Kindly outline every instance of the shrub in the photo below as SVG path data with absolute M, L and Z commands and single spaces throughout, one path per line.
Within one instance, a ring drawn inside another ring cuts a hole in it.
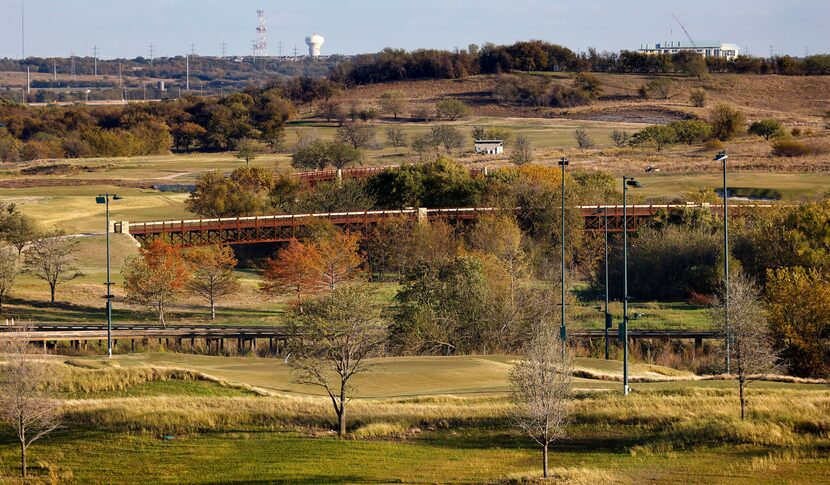
M 659 152 L 664 146 L 672 144 L 677 141 L 677 134 L 672 126 L 656 125 L 648 127 L 633 135 L 630 143 L 633 145 L 639 145 L 647 143 L 653 143 Z
M 690 91 L 690 103 L 695 107 L 704 107 L 706 103 L 707 94 L 705 90 L 701 88 L 697 88 Z
M 749 126 L 748 132 L 762 137 L 766 140 L 779 135 L 783 133 L 783 129 L 781 124 L 779 121 L 772 119 L 766 119 L 754 122 Z
M 710 117 L 710 122 L 712 126 L 712 136 L 722 141 L 726 141 L 743 133 L 745 129 L 745 118 L 742 112 L 732 106 L 722 103 L 720 103 L 713 108 Z
M 653 79 L 639 89 L 640 96 L 647 99 L 667 99 L 671 97 L 675 83 L 670 78 L 661 77 Z
M 589 149 L 594 147 L 595 145 L 593 141 L 588 134 L 586 130 L 580 128 L 574 131 L 574 136 L 577 144 L 580 149 Z
M 701 143 L 707 140 L 711 137 L 712 127 L 709 123 L 701 120 L 683 120 L 674 122 L 669 125 L 674 131 L 678 142 L 685 143 L 689 145 L 697 143 Z
M 785 157 L 794 157 L 809 155 L 809 148 L 807 145 L 791 139 L 781 139 L 773 142 L 772 147 L 772 153 L 774 156 Z
M 553 107 L 571 107 L 585 105 L 590 103 L 591 98 L 588 92 L 580 89 L 576 89 L 556 84 L 554 84 L 548 92 L 548 104 Z
M 611 135 L 612 140 L 617 147 L 623 147 L 629 143 L 630 137 L 629 133 L 625 131 L 618 130 L 614 130 Z
M 580 71 L 574 79 L 573 86 L 576 89 L 587 93 L 589 98 L 595 99 L 602 95 L 602 83 L 596 75 Z
M 798 138 L 802 136 L 802 131 L 799 127 L 795 127 L 791 129 L 791 134 L 794 138 Z

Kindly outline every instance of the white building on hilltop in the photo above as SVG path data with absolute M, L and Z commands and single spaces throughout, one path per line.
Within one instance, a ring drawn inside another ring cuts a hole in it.
M 716 41 L 696 41 L 693 43 L 689 41 L 668 41 L 655 44 L 642 44 L 639 50 L 640 53 L 655 54 L 673 54 L 684 51 L 688 51 L 696 53 L 708 58 L 719 58 L 732 59 L 736 57 L 740 54 L 740 46 L 733 44 L 727 44 Z

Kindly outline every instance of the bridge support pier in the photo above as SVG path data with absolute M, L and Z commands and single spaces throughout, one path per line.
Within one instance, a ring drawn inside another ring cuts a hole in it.
M 698 337 L 694 339 L 694 346 L 696 351 L 698 351 L 702 350 L 703 344 L 703 339 Z
M 133 353 L 135 352 L 135 339 L 131 339 L 131 346 L 130 348 Z

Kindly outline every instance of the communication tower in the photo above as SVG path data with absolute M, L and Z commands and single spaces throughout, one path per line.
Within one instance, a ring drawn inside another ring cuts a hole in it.
M 254 57 L 263 57 L 267 55 L 267 29 L 264 10 L 257 10 L 258 23 L 256 29 L 257 34 L 254 47 Z

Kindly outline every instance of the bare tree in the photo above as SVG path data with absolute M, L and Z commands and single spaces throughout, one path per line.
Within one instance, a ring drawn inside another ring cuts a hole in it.
M 51 399 L 45 390 L 48 377 L 43 361 L 35 359 L 28 351 L 28 340 L 14 337 L 16 332 L 5 334 L 0 343 L 0 351 L 4 356 L 5 363 L 2 367 L 3 380 L 0 384 L 0 419 L 12 428 L 20 446 L 21 468 L 21 477 L 27 477 L 27 451 L 30 445 L 60 426 L 61 414 L 58 401 Z M 16 330 L 26 331 L 26 327 L 21 327 Z
M 73 280 L 84 274 L 75 267 L 77 260 L 75 254 L 77 250 L 78 239 L 64 236 L 60 231 L 53 233 L 36 239 L 25 253 L 25 264 L 26 272 L 48 283 L 50 288 L 51 303 L 54 304 L 56 289 L 59 284 Z
M 745 419 L 745 387 L 763 374 L 775 371 L 778 358 L 772 347 L 770 333 L 761 299 L 761 291 L 754 281 L 743 273 L 730 277 L 728 289 L 728 308 L 724 303 L 723 292 L 717 300 L 713 311 L 719 324 L 719 332 L 731 341 L 729 351 L 733 369 L 738 381 L 741 412 L 741 419 Z M 723 318 L 725 311 L 727 318 Z
M 380 96 L 380 100 L 381 109 L 385 112 L 393 115 L 394 119 L 397 120 L 400 113 L 401 113 L 406 109 L 407 103 L 404 92 L 394 90 L 385 92 Z
M 353 388 L 349 380 L 354 376 L 367 371 L 372 367 L 367 359 L 380 355 L 386 338 L 385 326 L 378 316 L 380 312 L 369 291 L 364 287 L 339 287 L 317 301 L 305 306 L 303 313 L 297 316 L 293 324 L 306 337 L 297 341 L 291 351 L 289 362 L 297 382 L 322 387 L 330 398 L 338 421 L 338 434 L 343 437 L 346 432 L 346 409 Z
M 350 144 L 356 149 L 369 145 L 374 138 L 374 129 L 370 126 L 353 122 L 351 123 L 344 123 L 337 131 L 337 139 L 342 142 Z
M 407 137 L 402 128 L 394 126 L 385 128 L 386 134 L 387 142 L 397 150 L 398 149 L 407 145 Z
M 0 247 L 0 316 L 3 311 L 3 302 L 13 286 L 16 278 L 19 272 L 18 261 L 18 256 L 11 247 Z
M 511 162 L 517 165 L 523 165 L 532 162 L 533 156 L 533 150 L 529 139 L 522 135 L 518 135 L 515 141 L 510 157 Z
M 234 271 L 237 261 L 230 246 L 216 246 L 195 249 L 187 255 L 192 268 L 193 275 L 188 284 L 189 290 L 207 300 L 210 306 L 211 320 L 216 320 L 216 302 L 220 299 L 236 292 L 239 288 L 239 283 Z
M 562 343 L 557 333 L 550 324 L 541 323 L 537 328 L 527 347 L 525 359 L 516 365 L 510 373 L 510 379 L 515 407 L 515 419 L 518 426 L 543 448 L 543 477 L 548 478 L 548 450 L 551 443 L 563 436 L 568 420 L 568 397 L 572 383 L 572 365 L 562 351 Z
M 580 149 L 589 149 L 594 147 L 595 145 L 593 141 L 585 129 L 580 128 L 575 130 L 574 135 L 577 144 Z

